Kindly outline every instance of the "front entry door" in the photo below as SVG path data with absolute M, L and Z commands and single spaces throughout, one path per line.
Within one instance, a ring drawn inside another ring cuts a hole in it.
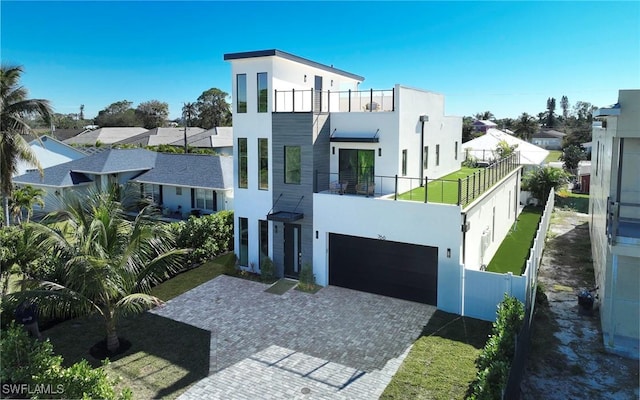
M 301 260 L 301 234 L 300 225 L 290 224 L 284 224 L 284 273 L 285 277 L 290 277 L 297 278 L 299 275 Z

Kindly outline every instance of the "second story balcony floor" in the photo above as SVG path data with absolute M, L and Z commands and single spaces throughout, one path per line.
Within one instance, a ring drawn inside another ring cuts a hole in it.
M 381 90 L 372 89 L 360 91 L 347 90 L 345 91 L 319 91 L 311 89 L 274 90 L 273 97 L 273 112 L 312 112 L 317 113 L 340 112 L 391 112 L 395 111 L 396 90 L 392 88 L 393 89 Z
M 633 202 L 622 202 L 609 199 L 607 208 L 607 236 L 610 244 L 614 245 L 618 244 L 635 245 L 640 246 L 640 203 Z

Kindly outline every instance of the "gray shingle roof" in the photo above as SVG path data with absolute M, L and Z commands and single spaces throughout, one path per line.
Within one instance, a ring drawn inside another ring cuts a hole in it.
M 44 175 L 42 178 L 38 172 L 39 171 L 32 171 L 16 177 L 12 179 L 15 183 L 45 186 L 64 187 L 69 187 L 83 183 L 92 182 L 92 180 L 82 173 L 77 173 L 70 170 L 70 165 L 74 163 L 74 160 L 66 163 L 54 166 L 44 169 Z
M 100 174 L 115 173 L 127 171 L 147 170 L 153 168 L 155 164 L 157 153 L 143 149 L 112 149 L 100 153 L 74 161 L 70 169 L 77 172 L 82 172 L 94 174 Z
M 229 189 L 233 187 L 233 164 L 232 157 L 191 154 L 179 154 L 159 153 L 157 158 L 155 167 L 151 170 L 142 174 L 132 181 L 137 182 L 188 187 L 212 189 Z

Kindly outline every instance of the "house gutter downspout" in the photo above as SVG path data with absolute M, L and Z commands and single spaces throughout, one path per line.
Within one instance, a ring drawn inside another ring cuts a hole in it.
M 420 162 L 420 186 L 423 186 L 424 176 L 424 140 L 425 126 L 425 122 L 429 122 L 429 118 L 428 115 L 420 115 L 419 119 L 421 123 L 421 134 L 420 155 L 421 153 Z
M 465 263 L 466 259 L 465 255 L 466 251 L 466 242 L 467 220 L 467 214 L 464 212 L 462 212 L 462 228 L 461 226 L 462 234 L 462 262 L 461 285 L 460 283 L 461 291 L 461 300 L 460 308 L 462 317 L 465 315 L 465 302 L 466 280 L 466 270 Z

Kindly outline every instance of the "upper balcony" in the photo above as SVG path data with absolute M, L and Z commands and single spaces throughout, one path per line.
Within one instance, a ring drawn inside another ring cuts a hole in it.
M 382 90 L 350 91 L 317 91 L 312 89 L 302 90 L 297 90 L 293 89 L 288 91 L 274 90 L 273 105 L 273 112 L 312 112 L 317 113 L 340 112 L 391 112 L 395 111 L 395 89 Z
M 610 244 L 614 245 L 619 244 L 623 244 L 640 245 L 640 204 L 615 201 L 611 200 L 608 201 L 607 220 L 607 236 Z

